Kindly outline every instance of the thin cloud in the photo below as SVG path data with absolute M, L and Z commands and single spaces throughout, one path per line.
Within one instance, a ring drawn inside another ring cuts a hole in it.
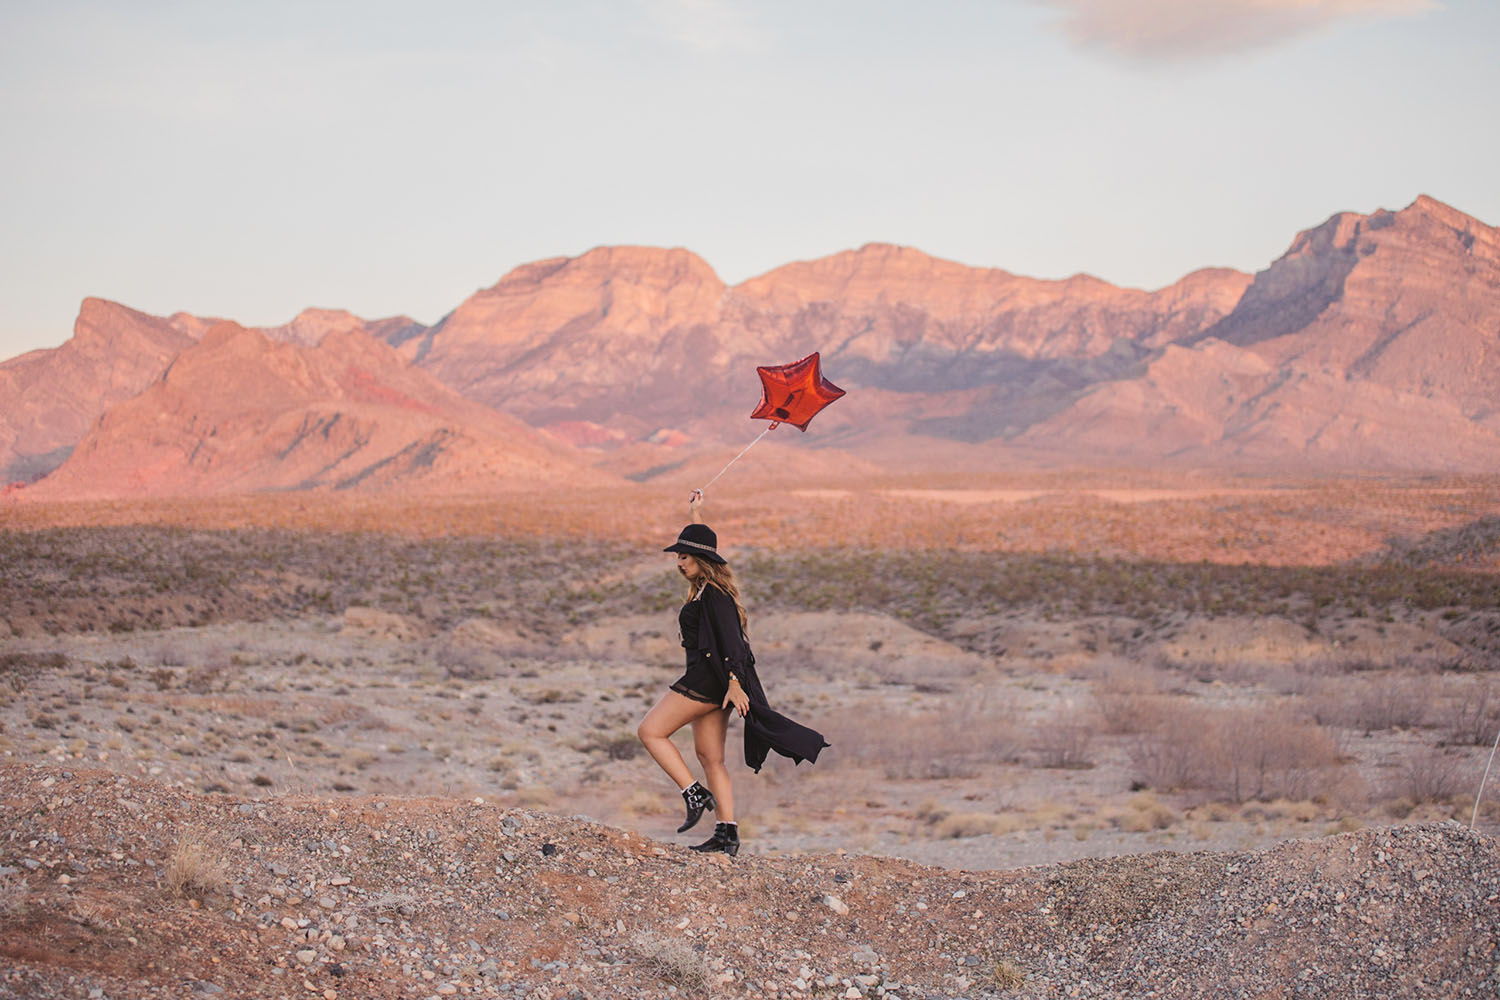
M 1146 60 L 1184 60 L 1246 50 L 1279 42 L 1342 21 L 1416 16 L 1442 8 L 1438 0 L 1044 0 L 1063 13 L 1062 26 L 1070 38 L 1083 46 L 1103 48 L 1128 57 Z
M 684 47 L 702 53 L 711 53 L 727 50 L 756 48 L 760 44 L 761 34 L 748 15 L 745 5 L 725 0 L 646 0 L 644 7 L 647 17 L 659 34 Z

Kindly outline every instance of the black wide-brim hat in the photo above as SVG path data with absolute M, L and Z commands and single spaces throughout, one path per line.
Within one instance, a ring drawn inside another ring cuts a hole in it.
M 718 564 L 725 564 L 726 560 L 716 552 L 717 540 L 715 532 L 704 524 L 688 524 L 683 528 L 674 544 L 665 548 L 663 552 L 687 553 Z

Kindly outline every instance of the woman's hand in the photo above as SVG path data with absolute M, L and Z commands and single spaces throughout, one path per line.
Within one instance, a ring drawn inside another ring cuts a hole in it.
M 689 500 L 690 516 L 691 523 L 702 523 L 701 516 L 699 509 L 704 502 L 704 495 L 702 490 L 695 489 L 691 491 Z
M 732 704 L 742 719 L 747 716 L 750 703 L 749 697 L 740 686 L 737 678 L 731 676 L 725 698 L 721 708 L 727 708 Z

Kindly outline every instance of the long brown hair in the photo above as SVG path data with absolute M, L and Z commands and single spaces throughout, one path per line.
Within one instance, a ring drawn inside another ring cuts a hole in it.
M 695 555 L 689 554 L 700 570 L 700 575 L 695 579 L 688 579 L 687 600 L 691 600 L 699 594 L 701 586 L 713 585 L 729 596 L 734 603 L 741 628 L 748 640 L 747 614 L 741 602 L 739 591 L 732 569 L 728 564 L 720 564 L 701 559 Z

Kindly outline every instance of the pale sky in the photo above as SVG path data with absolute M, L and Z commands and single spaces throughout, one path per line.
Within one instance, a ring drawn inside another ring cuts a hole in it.
M 1500 4 L 1492 0 L 799 0 L 296 1 L 75 3 L 70 0 L 0 0 L 0 359 L 66 340 L 83 296 L 102 296 L 157 315 L 182 310 L 264 326 L 284 322 L 306 306 L 346 308 L 369 319 L 403 312 L 429 324 L 518 264 L 610 244 L 680 245 L 701 254 L 727 282 L 874 241 L 904 244 L 963 263 L 1049 279 L 1084 271 L 1120 285 L 1158 288 L 1203 265 L 1261 270 L 1302 230 L 1341 210 L 1398 209 L 1425 192 L 1493 225 L 1500 220 Z

